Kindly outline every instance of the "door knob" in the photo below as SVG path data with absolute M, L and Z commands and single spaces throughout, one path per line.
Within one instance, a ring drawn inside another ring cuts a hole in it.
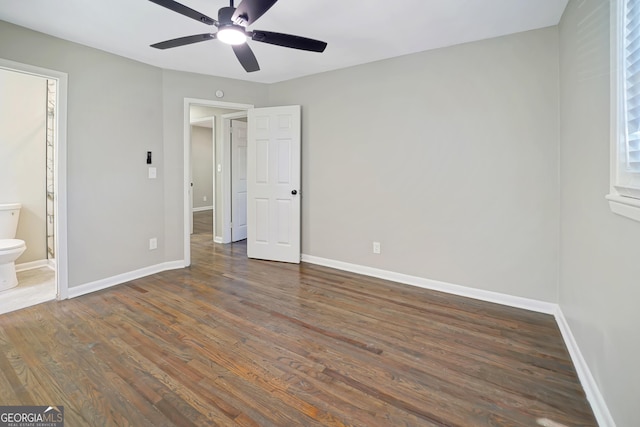
M 293 195 L 296 195 L 297 193 L 297 189 L 296 191 L 295 189 L 291 191 L 292 196 Z

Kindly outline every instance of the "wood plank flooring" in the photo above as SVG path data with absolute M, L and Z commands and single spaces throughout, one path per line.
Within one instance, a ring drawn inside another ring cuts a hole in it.
M 190 268 L 165 272 L 67 301 L 55 301 L 0 316 L 0 405 L 64 405 L 67 426 L 471 426 L 596 426 L 594 419 L 553 317 L 406 286 L 308 264 L 294 265 L 247 260 L 245 244 L 221 245 L 212 243 L 210 211 L 197 214 Z

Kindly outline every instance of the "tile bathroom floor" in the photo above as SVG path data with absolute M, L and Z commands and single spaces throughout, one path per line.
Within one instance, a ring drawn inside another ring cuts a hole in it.
M 0 291 L 0 314 L 5 313 L 48 301 L 56 298 L 55 271 L 48 267 L 41 267 L 39 268 L 22 271 L 17 273 L 18 281 L 18 286 L 4 291 Z

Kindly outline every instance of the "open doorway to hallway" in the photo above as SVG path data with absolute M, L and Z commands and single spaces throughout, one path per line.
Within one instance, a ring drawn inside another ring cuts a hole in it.
M 216 243 L 228 243 L 232 241 L 231 231 L 232 221 L 232 149 L 230 131 L 231 120 L 246 118 L 246 111 L 254 106 L 247 104 L 238 104 L 198 99 L 185 99 L 185 133 L 184 137 L 185 171 L 184 186 L 185 190 L 184 225 L 184 241 L 185 265 L 189 265 L 191 254 L 190 245 L 196 220 L 194 214 L 201 212 L 210 211 L 212 238 Z

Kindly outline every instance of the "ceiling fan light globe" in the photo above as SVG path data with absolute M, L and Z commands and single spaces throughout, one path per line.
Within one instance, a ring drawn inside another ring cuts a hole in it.
M 238 29 L 232 26 L 228 27 L 224 27 L 219 29 L 216 35 L 216 38 L 226 44 L 233 45 L 238 45 L 246 43 L 247 37 L 243 30 Z

